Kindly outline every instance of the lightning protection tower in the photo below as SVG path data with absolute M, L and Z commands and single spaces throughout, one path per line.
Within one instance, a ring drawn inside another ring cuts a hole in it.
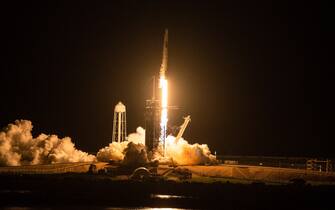
M 126 140 L 127 131 L 126 126 L 126 108 L 124 104 L 121 103 L 123 102 L 119 102 L 115 107 L 114 111 L 113 130 L 112 142 L 119 142 L 119 143 Z

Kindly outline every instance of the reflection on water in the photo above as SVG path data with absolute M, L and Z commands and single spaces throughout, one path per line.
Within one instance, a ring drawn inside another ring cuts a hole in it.
M 104 210 L 109 210 L 124 209 L 129 209 L 144 210 L 185 210 L 187 209 L 177 208 L 150 208 L 142 207 L 140 208 L 107 208 Z
M 145 210 L 184 210 L 186 209 L 178 208 L 159 208 L 141 207 L 137 208 L 131 207 L 133 208 L 119 207 L 113 207 L 103 208 L 98 206 L 96 207 L 92 206 L 86 209 L 103 210 L 124 210 L 128 209 Z M 43 210 L 62 209 L 70 210 L 77 209 L 85 209 L 85 207 L 80 207 L 73 206 L 69 207 L 60 207 L 56 208 L 50 207 L 52 208 L 31 207 L 6 207 L 2 209 L 6 210 Z
M 167 199 L 172 199 L 185 198 L 189 198 L 186 196 L 170 195 L 166 194 L 151 194 L 150 197 L 152 198 Z
M 30 210 L 35 208 L 25 207 L 6 207 L 2 209 L 7 210 Z
M 27 207 L 14 207 L 16 206 L 2 208 L 5 210 L 51 210 L 55 209 L 72 210 L 83 210 L 87 209 L 102 210 L 112 210 L 127 209 L 148 210 L 184 210 L 181 208 L 157 208 L 138 206 L 140 207 L 112 207 L 92 206 L 78 206 L 74 205 L 72 206 L 62 206 L 56 207 L 52 206 L 48 207 L 33 207 L 35 206 Z M 186 199 L 193 198 L 189 196 L 185 196 L 166 194 L 151 194 L 149 198 L 154 199 L 157 201 L 157 199 L 161 199 L 167 201 L 171 198 L 171 201 L 177 199 Z

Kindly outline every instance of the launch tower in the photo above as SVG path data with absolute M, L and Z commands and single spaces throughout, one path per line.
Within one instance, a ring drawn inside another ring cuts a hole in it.
M 152 155 L 153 151 L 161 152 L 163 156 L 165 152 L 165 144 L 167 125 L 166 127 L 167 117 L 167 97 L 166 100 L 161 100 L 156 98 L 156 89 L 159 83 L 159 87 L 162 88 L 162 82 L 162 80 L 165 80 L 165 74 L 167 70 L 168 58 L 168 30 L 166 29 L 164 34 L 163 53 L 162 63 L 160 68 L 159 77 L 158 81 L 154 75 L 153 80 L 153 91 L 151 99 L 146 100 L 145 109 L 145 126 L 146 130 L 145 135 L 145 144 L 149 153 L 149 156 Z M 165 86 L 165 91 L 167 91 L 167 86 Z M 161 148 L 157 151 L 158 147 L 162 147 Z M 164 91 L 163 88 L 162 91 L 162 95 Z M 167 92 L 164 93 L 167 94 Z
M 145 109 L 145 131 L 146 129 L 145 136 L 145 144 L 147 148 L 147 150 L 150 154 L 151 156 L 153 151 L 157 149 L 159 145 L 160 131 L 160 118 L 161 112 L 160 105 L 160 101 L 153 97 L 154 98 L 146 100 Z M 155 78 L 153 78 L 153 79 L 155 83 Z

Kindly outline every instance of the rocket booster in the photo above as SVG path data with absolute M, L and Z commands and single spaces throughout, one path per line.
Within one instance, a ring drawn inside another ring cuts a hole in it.
M 168 59 L 168 29 L 165 29 L 164 40 L 163 48 L 163 52 L 162 63 L 160 69 L 160 78 L 165 78 L 165 72 L 167 71 Z
M 160 70 L 160 76 L 159 83 L 161 91 L 161 119 L 160 124 L 161 130 L 159 139 L 162 146 L 163 152 L 163 156 L 167 155 L 166 154 L 166 136 L 167 130 L 168 112 L 167 108 L 168 104 L 168 83 L 165 74 L 167 70 L 168 60 L 168 31 L 169 30 L 165 29 L 164 39 L 163 50 L 163 55 L 162 62 Z

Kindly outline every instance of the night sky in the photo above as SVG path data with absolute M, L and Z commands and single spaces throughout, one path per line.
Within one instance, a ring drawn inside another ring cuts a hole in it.
M 169 112 L 169 126 L 180 125 L 183 121 L 182 117 L 190 113 L 192 120 L 183 136 L 192 143 L 207 143 L 213 152 L 225 155 L 316 156 L 327 157 L 334 156 L 332 139 L 321 136 L 320 60 L 323 56 L 320 10 L 316 4 L 269 3 L 269 1 L 230 4 L 205 1 L 111 1 L 67 2 L 51 1 L 22 3 L 15 2 L 10 5 L 1 5 L 1 46 L 3 54 L 0 66 L 1 71 L 0 128 L 17 119 L 30 119 L 34 124 L 34 136 L 42 132 L 71 137 L 79 149 L 94 152 L 111 142 L 113 113 L 115 104 L 121 100 L 127 107 L 128 132 L 134 132 L 137 126 L 144 126 L 144 103 L 151 93 L 151 77 L 159 72 L 161 60 L 164 28 L 169 28 L 169 68 L 167 74 L 169 82 L 169 104 L 180 106 L 179 110 Z

